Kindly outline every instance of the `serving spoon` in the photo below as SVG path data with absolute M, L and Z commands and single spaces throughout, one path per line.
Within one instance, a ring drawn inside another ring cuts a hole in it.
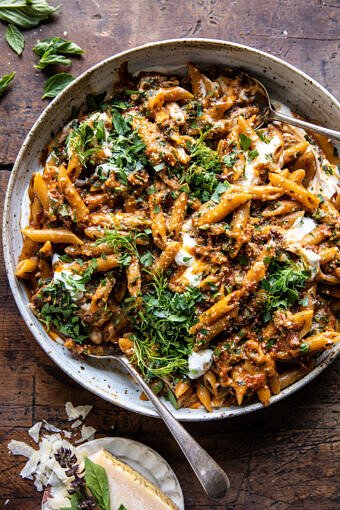
M 122 354 L 111 354 L 97 355 L 84 353 L 85 356 L 97 359 L 108 359 L 117 361 L 126 368 L 129 373 L 141 388 L 155 407 L 159 415 L 162 419 L 181 449 L 206 493 L 209 497 L 218 499 L 224 497 L 230 487 L 230 483 L 226 474 L 218 464 L 213 459 L 197 442 L 178 421 L 158 397 L 154 394 L 152 390 L 126 356 Z
M 274 106 L 272 104 L 268 91 L 261 81 L 252 77 L 252 78 L 261 88 L 264 94 L 256 94 L 255 102 L 259 109 L 259 122 L 257 126 L 258 127 L 270 121 L 277 121 L 289 124 L 293 126 L 313 131 L 316 133 L 327 136 L 327 137 L 340 142 L 340 131 L 327 128 L 290 116 L 284 114 L 275 110 Z

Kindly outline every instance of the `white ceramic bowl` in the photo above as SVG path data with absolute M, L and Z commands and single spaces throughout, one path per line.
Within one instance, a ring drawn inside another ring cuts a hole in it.
M 111 91 L 113 83 L 118 81 L 118 70 L 122 63 L 127 61 L 132 74 L 143 70 L 176 71 L 184 71 L 186 63 L 191 61 L 200 65 L 215 64 L 241 67 L 259 77 L 265 83 L 273 97 L 287 104 L 293 110 L 307 118 L 313 119 L 331 128 L 337 128 L 340 123 L 340 106 L 336 99 L 320 85 L 298 69 L 275 57 L 255 49 L 234 43 L 205 39 L 181 39 L 153 43 L 123 52 L 103 61 L 80 76 L 49 105 L 37 120 L 27 137 L 18 155 L 9 183 L 5 202 L 3 236 L 5 261 L 10 285 L 18 307 L 28 327 L 44 350 L 67 374 L 89 390 L 105 399 L 122 407 L 150 416 L 156 416 L 153 406 L 148 402 L 140 400 L 140 391 L 128 377 L 111 364 L 103 363 L 81 362 L 73 358 L 66 349 L 51 340 L 41 325 L 28 308 L 28 299 L 23 285 L 14 275 L 16 263 L 21 250 L 22 242 L 19 223 L 21 214 L 21 205 L 32 174 L 39 166 L 39 156 L 45 145 L 50 141 L 51 133 L 56 132 L 71 119 L 72 108 L 82 106 L 88 93 L 99 93 L 105 90 Z M 261 403 L 253 403 L 238 407 L 233 407 L 215 410 L 212 414 L 202 410 L 181 409 L 175 412 L 177 418 L 187 421 L 201 421 L 234 416 L 247 413 L 261 408 Z M 336 357 L 336 348 L 319 356 L 316 367 L 302 379 L 272 398 L 271 403 L 276 402 L 300 388 L 322 371 Z

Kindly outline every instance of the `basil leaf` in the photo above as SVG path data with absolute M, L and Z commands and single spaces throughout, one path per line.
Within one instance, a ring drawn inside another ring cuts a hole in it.
M 45 53 L 52 50 L 52 53 L 67 54 L 74 54 L 79 55 L 84 53 L 84 50 L 75 43 L 69 40 L 63 39 L 59 37 L 51 37 L 40 40 L 39 39 L 33 50 L 36 54 L 41 57 Z
M 79 55 L 85 52 L 78 45 L 71 41 L 57 37 L 50 37 L 38 42 L 33 49 L 36 55 L 40 56 L 39 64 L 34 67 L 38 69 L 43 69 L 47 67 L 47 65 L 54 64 L 61 64 L 67 66 L 71 64 L 71 60 L 65 57 L 64 54 L 75 54 Z
M 7 0 L 4 2 L 0 3 L 0 20 L 13 24 L 20 28 L 29 29 L 38 26 L 43 21 L 47 19 L 59 9 L 49 5 L 48 0 L 32 0 L 28 1 L 24 0 Z
M 127 509 L 122 503 L 118 508 L 117 510 L 127 510 Z
M 240 137 L 240 143 L 242 150 L 248 150 L 250 146 L 252 141 L 251 138 L 250 138 L 242 133 L 241 132 L 239 139 Z
M 8 87 L 13 79 L 16 73 L 14 72 L 5 75 L 1 78 L 0 79 L 0 98 L 5 91 Z
M 12 24 L 9 24 L 5 33 L 5 37 L 7 42 L 12 49 L 19 55 L 21 55 L 23 51 L 25 43 L 24 36 L 16 26 Z
M 74 80 L 74 78 L 71 74 L 67 73 L 57 73 L 49 78 L 45 83 L 44 89 L 44 93 L 41 99 L 49 98 L 53 98 L 57 96 L 60 92 Z
M 93 463 L 89 458 L 85 458 L 85 479 L 86 485 L 94 497 L 101 510 L 110 510 L 110 499 L 109 484 L 107 475 L 105 469 L 97 464 Z
M 59 64 L 67 66 L 71 64 L 71 60 L 63 56 L 64 55 L 51 54 L 47 51 L 40 60 L 39 63 L 40 64 L 33 66 L 37 69 L 45 69 L 48 65 L 55 64 Z

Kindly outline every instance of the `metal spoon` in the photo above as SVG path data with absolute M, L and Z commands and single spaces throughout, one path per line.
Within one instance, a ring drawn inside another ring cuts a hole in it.
M 285 123 L 308 130 L 314 131 L 316 133 L 321 134 L 340 142 L 340 131 L 338 131 L 319 126 L 315 124 L 301 120 L 300 119 L 283 114 L 275 110 L 273 106 L 268 92 L 264 85 L 257 79 L 253 78 L 261 88 L 264 94 L 260 93 L 256 94 L 255 103 L 259 107 L 260 115 L 259 114 L 260 120 L 258 127 L 261 125 L 270 121 L 277 121 Z
M 230 486 L 228 477 L 218 464 L 211 457 L 182 426 L 162 402 L 154 393 L 125 355 L 121 354 L 106 354 L 101 356 L 85 353 L 89 357 L 99 359 L 112 359 L 117 361 L 126 368 L 129 373 L 137 382 L 154 406 L 166 425 L 181 449 L 196 475 L 203 488 L 209 497 L 214 498 L 223 498 L 227 492 Z

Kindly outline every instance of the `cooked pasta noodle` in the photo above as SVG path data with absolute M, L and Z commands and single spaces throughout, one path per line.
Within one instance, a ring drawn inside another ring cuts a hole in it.
M 92 112 L 80 112 L 49 145 L 43 171 L 33 175 L 29 193 L 31 208 L 28 227 L 23 228 L 24 244 L 15 275 L 27 282 L 32 309 L 54 340 L 60 338 L 74 353 L 91 352 L 102 354 L 109 347 L 123 351 L 146 377 L 155 392 L 167 396 L 175 406 L 203 407 L 210 412 L 216 407 L 246 403 L 254 397 L 267 406 L 272 396 L 305 375 L 311 369 L 318 353 L 333 346 L 340 338 L 338 320 L 340 289 L 339 244 L 340 230 L 338 161 L 330 144 L 320 136 L 313 138 L 302 130 L 276 122 L 257 128 L 259 112 L 256 99 L 261 92 L 256 81 L 239 70 L 214 68 L 207 75 L 189 63 L 187 78 L 142 72 L 136 79 L 126 73 L 110 99 Z

